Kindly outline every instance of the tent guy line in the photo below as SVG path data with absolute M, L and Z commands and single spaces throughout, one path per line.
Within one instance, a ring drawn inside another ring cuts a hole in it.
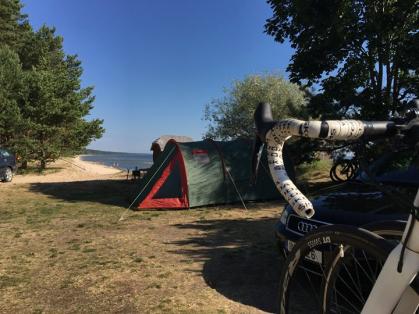
M 122 214 L 119 220 L 117 221 L 121 221 L 125 219 L 124 217 L 126 213 L 130 210 L 134 203 L 135 203 L 151 181 L 158 172 L 160 169 L 171 155 L 171 154 L 175 148 L 174 146 L 171 151 L 166 157 L 164 161 L 164 162 L 161 163 L 158 169 L 148 181 L 143 188 L 138 194 L 132 202 L 128 207 Z

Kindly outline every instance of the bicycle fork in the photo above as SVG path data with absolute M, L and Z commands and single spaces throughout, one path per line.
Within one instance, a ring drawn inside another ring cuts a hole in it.
M 419 279 L 418 275 L 419 265 L 419 221 L 412 213 L 409 217 L 406 228 L 403 235 L 402 242 L 395 247 L 389 255 L 381 271 L 362 311 L 362 314 L 368 314 L 401 313 L 405 314 L 410 313 L 415 313 L 418 307 L 419 299 L 418 283 Z M 404 253 L 403 266 L 401 273 L 397 271 L 397 266 L 399 262 L 401 252 L 411 223 L 413 223 L 411 234 L 407 241 Z M 414 208 L 419 209 L 419 188 L 414 203 Z

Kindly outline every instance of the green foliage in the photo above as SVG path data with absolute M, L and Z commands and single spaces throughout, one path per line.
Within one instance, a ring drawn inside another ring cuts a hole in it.
M 7 45 L 16 50 L 21 47 L 22 40 L 21 40 L 25 33 L 31 29 L 27 20 L 27 16 L 20 12 L 22 5 L 19 0 L 0 0 L 0 43 L 3 45 Z
M 81 152 L 92 140 L 100 137 L 103 133 L 102 120 L 96 119 L 88 121 L 85 118 L 93 107 L 92 87 L 82 88 L 80 78 L 82 74 L 81 63 L 75 55 L 66 55 L 62 47 L 63 38 L 55 35 L 55 29 L 44 26 L 37 31 L 33 31 L 30 27 L 25 16 L 20 14 L 20 1 L 3 1 L 0 6 L 0 38 L 4 38 L 4 43 L 0 48 L 0 107 L 2 114 L 0 118 L 0 145 L 11 148 L 22 157 L 24 161 L 36 160 L 40 162 L 41 168 L 45 168 L 46 163 L 54 160 L 63 155 L 71 155 Z
M 22 69 L 20 64 L 18 55 L 6 46 L 0 46 L 0 113 L 0 146 L 13 146 L 15 139 L 15 135 L 19 130 L 21 123 L 21 117 L 19 105 L 23 100 L 25 94 L 24 77 Z
M 312 98 L 309 106 L 314 114 L 326 117 L 337 116 L 361 116 L 367 119 L 387 118 L 389 114 L 401 108 L 412 98 L 418 97 L 419 79 L 418 74 L 419 26 L 419 12 L 416 0 L 365 0 L 361 1 L 339 0 L 326 0 L 322 1 L 312 0 L 301 1 L 293 0 L 267 0 L 273 10 L 273 16 L 267 20 L 265 31 L 281 43 L 288 39 L 295 51 L 288 69 L 291 81 L 309 86 L 321 86 Z
M 303 117 L 306 100 L 305 93 L 295 84 L 289 82 L 280 76 L 271 74 L 269 75 L 253 75 L 245 77 L 243 80 L 234 82 L 231 88 L 226 90 L 223 98 L 216 99 L 206 106 L 204 115 L 204 119 L 208 121 L 209 124 L 206 136 L 215 139 L 228 139 L 240 137 L 244 137 L 253 138 L 254 134 L 253 121 L 253 115 L 256 105 L 260 102 L 267 102 L 271 104 L 274 117 L 277 119 L 287 117 Z

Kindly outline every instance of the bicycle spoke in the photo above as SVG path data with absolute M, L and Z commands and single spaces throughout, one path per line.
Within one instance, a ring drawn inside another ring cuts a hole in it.
M 341 314 L 341 312 L 339 308 L 340 308 L 338 304 L 337 292 L 336 287 L 335 285 L 334 289 L 335 303 L 336 306 L 338 306 L 339 312 Z
M 355 313 L 360 313 L 362 308 L 360 309 L 346 298 L 343 294 L 338 291 L 336 291 L 338 295 L 339 293 L 340 297 L 344 299 L 348 304 L 349 305 L 354 309 L 355 309 Z
M 350 278 L 354 285 L 354 287 L 359 289 L 362 286 L 359 279 L 359 275 L 356 269 L 357 281 L 359 282 L 355 282 L 355 280 L 353 278 L 351 273 L 348 269 L 345 263 L 343 261 L 342 263 L 343 267 L 344 267 L 346 272 Z M 360 296 L 362 296 L 362 289 L 357 291 Z
M 342 283 L 352 292 L 353 296 L 357 298 L 360 302 L 364 302 L 366 301 L 361 294 L 360 295 L 358 291 L 358 293 L 353 290 L 339 274 L 338 277 L 339 278 L 340 278 Z
M 358 266 L 357 268 L 355 263 L 355 272 L 358 284 L 357 287 L 361 290 L 359 290 L 361 295 L 363 295 L 362 290 L 362 285 L 359 272 L 358 271 Z
M 353 252 L 352 251 L 352 255 L 354 259 L 354 261 L 364 273 L 366 277 L 370 280 L 370 281 L 373 285 L 375 281 L 370 277 L 369 276 L 367 271 L 365 271 L 365 270 L 355 257 Z
M 306 300 L 307 297 L 311 297 L 312 295 L 306 285 L 303 284 L 302 279 L 293 278 L 295 279 L 289 284 L 287 302 L 288 313 L 293 313 L 295 309 L 296 306 L 297 308 L 301 305 L 301 300 Z
M 310 277 L 307 272 L 307 271 L 304 270 L 304 274 L 305 274 L 310 284 L 310 286 L 314 295 L 316 299 L 317 304 L 320 306 L 321 302 L 320 302 L 318 294 L 317 295 L 316 290 L 312 281 Z
M 368 258 L 367 257 L 364 250 L 362 250 L 362 253 L 366 261 L 367 265 L 367 267 L 368 267 L 370 271 L 372 276 L 374 276 L 375 274 L 372 269 Z M 375 277 L 374 279 L 376 279 L 376 275 Z
M 339 313 L 342 313 L 341 309 L 345 311 L 344 313 L 357 313 L 359 312 L 355 312 L 351 309 L 350 309 L 347 307 L 343 305 L 340 305 L 336 303 L 335 305 L 338 309 Z

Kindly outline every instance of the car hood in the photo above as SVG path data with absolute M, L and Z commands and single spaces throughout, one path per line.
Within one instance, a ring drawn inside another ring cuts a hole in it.
M 414 194 L 405 191 L 402 201 L 396 192 L 391 194 L 380 191 L 364 185 L 354 184 L 346 184 L 341 187 L 337 187 L 332 191 L 318 196 L 311 199 L 315 212 L 313 219 L 330 223 L 334 223 L 360 225 L 381 220 L 405 220 L 408 216 L 409 210 L 413 201 Z M 286 210 L 291 213 L 291 207 L 287 206 Z

